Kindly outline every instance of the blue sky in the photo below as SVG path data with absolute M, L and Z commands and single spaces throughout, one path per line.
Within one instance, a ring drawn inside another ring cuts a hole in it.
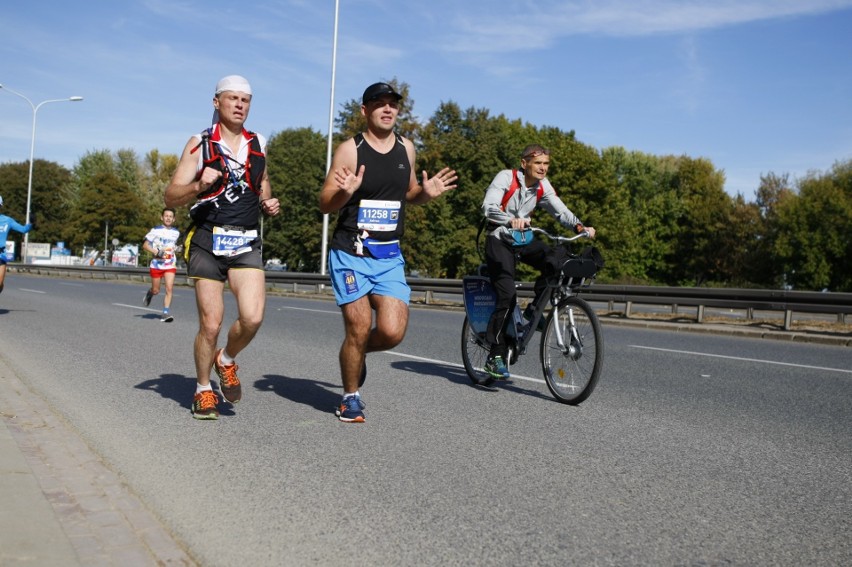
M 415 114 L 425 120 L 446 100 L 542 126 L 573 130 L 580 141 L 599 149 L 615 145 L 652 154 L 706 157 L 727 174 L 726 191 L 752 199 L 762 173 L 788 173 L 794 178 L 829 170 L 836 161 L 852 160 L 852 0 L 512 0 L 428 1 L 340 0 L 334 113 L 372 82 L 394 78 L 409 84 Z M 26 1 L 6 5 L 0 17 L 0 83 L 34 102 L 83 95 L 84 102 L 47 103 L 38 109 L 35 156 L 71 167 L 87 152 L 131 148 L 141 157 L 151 149 L 178 154 L 189 137 L 209 124 L 214 83 L 225 74 L 242 74 L 251 81 L 255 96 L 247 126 L 268 136 L 288 128 L 307 127 L 328 134 L 332 68 L 334 0 L 288 0 L 242 4 L 213 0 L 92 0 L 85 2 Z M 24 100 L 0 88 L 0 163 L 26 161 L 29 157 L 33 112 Z

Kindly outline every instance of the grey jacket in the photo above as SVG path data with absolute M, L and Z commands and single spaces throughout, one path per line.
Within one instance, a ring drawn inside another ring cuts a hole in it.
M 538 189 L 538 183 L 529 188 L 525 187 L 523 170 L 518 170 L 517 174 L 520 184 L 517 190 L 507 203 L 505 212 L 501 210 L 502 200 L 511 183 L 512 169 L 499 171 L 487 189 L 482 207 L 482 211 L 489 223 L 489 235 L 511 243 L 512 239 L 509 229 L 511 218 L 529 218 L 537 206 L 541 207 L 552 215 L 564 226 L 572 229 L 581 222 L 572 211 L 568 209 L 558 196 L 547 178 L 542 180 L 544 192 L 540 201 L 536 202 Z

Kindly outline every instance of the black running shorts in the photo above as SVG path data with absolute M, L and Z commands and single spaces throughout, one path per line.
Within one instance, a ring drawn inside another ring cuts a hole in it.
M 216 256 L 212 252 L 212 231 L 201 227 L 197 227 L 188 235 L 189 242 L 187 264 L 187 274 L 189 278 L 214 280 L 222 282 L 227 281 L 227 272 L 232 269 L 254 269 L 263 270 L 262 251 L 262 242 L 259 236 L 252 242 L 250 251 L 231 257 Z

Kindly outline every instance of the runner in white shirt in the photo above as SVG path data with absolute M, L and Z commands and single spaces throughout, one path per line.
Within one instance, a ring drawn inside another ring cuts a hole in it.
M 175 220 L 175 210 L 171 208 L 164 208 L 161 215 L 162 225 L 152 228 L 145 237 L 143 248 L 154 256 L 149 266 L 152 283 L 143 300 L 145 306 L 149 305 L 153 296 L 158 295 L 160 291 L 161 281 L 165 282 L 164 308 L 160 321 L 165 322 L 171 322 L 175 319 L 170 313 L 170 307 L 176 273 L 176 251 L 180 234 L 178 229 L 172 227 Z

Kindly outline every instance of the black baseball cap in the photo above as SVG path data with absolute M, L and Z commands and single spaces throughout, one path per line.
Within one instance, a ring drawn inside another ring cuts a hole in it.
M 371 85 L 364 91 L 362 98 L 362 104 L 366 105 L 369 102 L 385 95 L 389 95 L 395 97 L 397 101 L 398 101 L 404 97 L 395 91 L 391 85 L 383 82 L 379 82 Z

